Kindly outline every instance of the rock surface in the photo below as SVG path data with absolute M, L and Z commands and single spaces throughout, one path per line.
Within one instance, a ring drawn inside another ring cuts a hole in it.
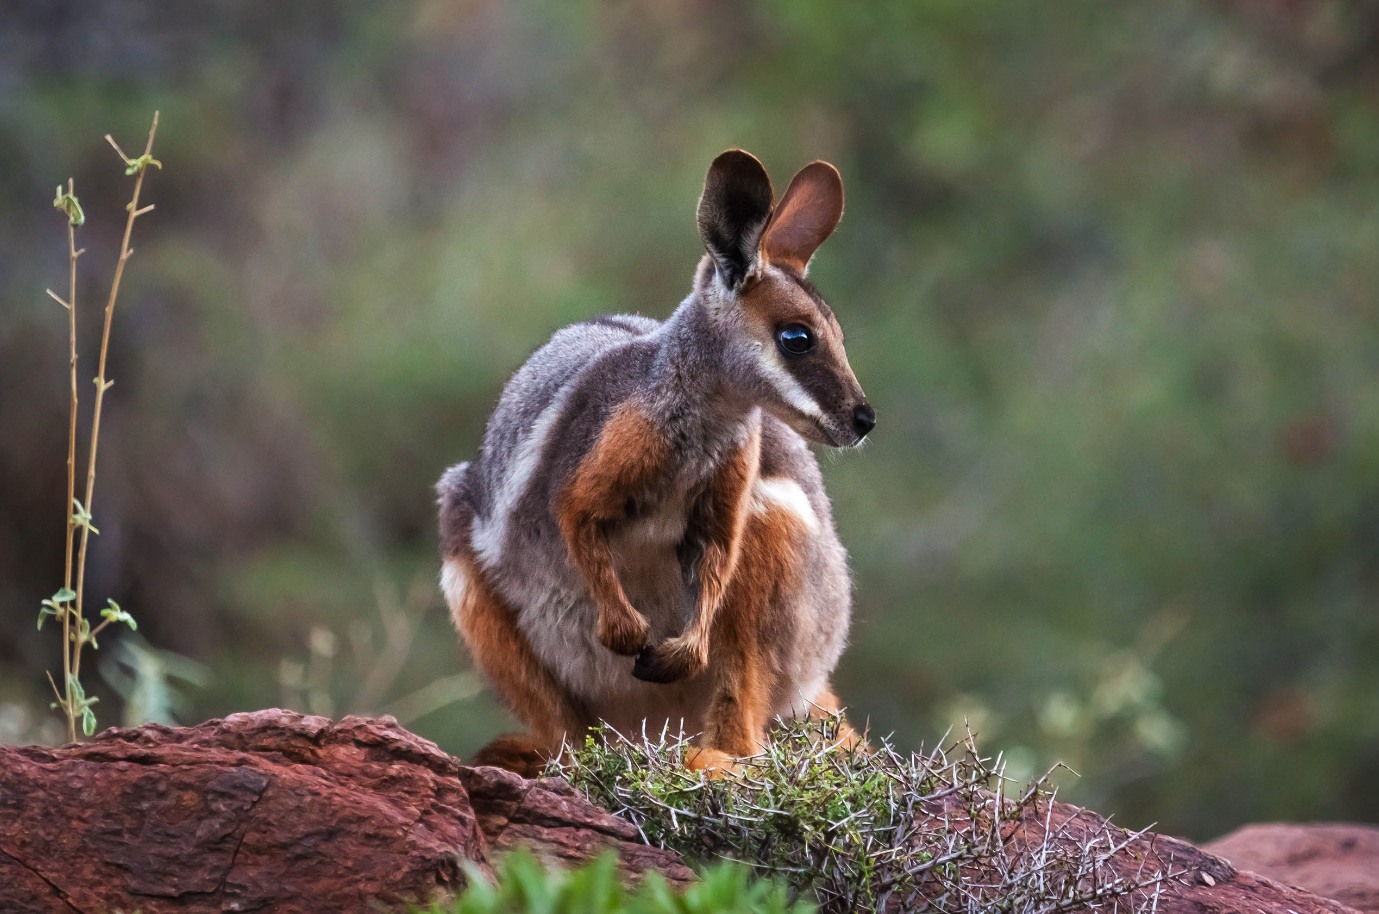
M 262 711 L 179 729 L 152 726 L 106 732 L 88 743 L 58 748 L 0 746 L 0 910 L 8 914 L 85 914 L 250 911 L 296 914 L 374 910 L 457 891 L 465 882 L 464 859 L 484 870 L 495 852 L 522 845 L 551 860 L 575 864 L 611 847 L 629 876 L 656 869 L 678 884 L 693 878 L 677 854 L 644 846 L 633 826 L 587 802 L 562 780 L 525 778 L 497 768 L 466 766 L 388 719 L 347 718 L 338 723 L 285 711 Z M 1349 913 L 1340 903 L 1272 881 L 1177 839 L 1146 834 L 1110 855 L 1109 868 L 1131 877 L 1149 862 L 1174 873 L 1158 900 L 1158 912 Z M 1055 802 L 1011 825 L 1010 842 L 1081 842 L 1108 832 L 1106 820 L 1090 811 Z M 1333 884 L 1320 882 L 1311 887 L 1327 893 Z
M 1147 832 L 1141 836 L 1117 841 L 1120 851 L 1107 857 L 1104 876 L 1136 881 L 1153 872 L 1172 874 L 1159 888 L 1159 897 L 1153 902 L 1142 892 L 1135 898 L 1159 914 L 1326 914 L 1355 914 L 1353 909 L 1334 899 L 1289 886 L 1252 871 L 1236 867 L 1222 857 L 1180 839 Z M 1035 847 L 1048 839 L 1057 844 L 1075 843 L 1083 847 L 1116 831 L 1101 814 L 1068 804 L 1040 801 L 1026 812 L 1011 832 L 1010 841 Z
M 0 910 L 8 914 L 84 914 L 251 911 L 283 913 L 369 911 L 374 900 L 392 906 L 457 890 L 464 884 L 463 859 L 484 866 L 492 851 L 522 843 L 549 857 L 576 863 L 609 846 L 620 852 L 627 873 L 653 867 L 677 882 L 692 876 L 676 855 L 641 845 L 633 828 L 581 799 L 563 781 L 529 781 L 496 769 L 469 768 L 391 721 L 348 718 L 340 722 L 283 711 L 263 711 L 180 729 L 152 726 L 106 732 L 88 743 L 56 748 L 0 746 Z
M 1249 825 L 1205 845 L 1206 850 L 1230 861 L 1236 866 L 1341 902 L 1361 912 L 1379 912 L 1379 827 L 1349 824 L 1278 824 Z

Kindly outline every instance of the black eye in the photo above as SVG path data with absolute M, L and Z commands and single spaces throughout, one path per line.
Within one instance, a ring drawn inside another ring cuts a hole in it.
M 784 326 L 777 331 L 776 338 L 780 349 L 787 355 L 795 356 L 804 354 L 811 350 L 815 343 L 814 335 L 810 329 L 803 324 L 793 323 Z

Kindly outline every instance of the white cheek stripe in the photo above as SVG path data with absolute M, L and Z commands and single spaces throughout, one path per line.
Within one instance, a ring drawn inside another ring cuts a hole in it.
M 758 512 L 763 513 L 773 506 L 782 509 L 801 521 L 810 532 L 816 532 L 819 527 L 818 518 L 806 494 L 797 482 L 791 479 L 782 477 L 769 477 L 760 479 L 756 482 L 754 493 Z
M 758 360 L 760 368 L 767 379 L 789 405 L 806 416 L 817 420 L 822 418 L 823 414 L 817 403 L 789 372 L 775 353 L 774 348 L 757 342 L 758 352 Z
M 528 433 L 517 446 L 515 455 L 504 477 L 496 488 L 489 517 L 474 517 L 472 534 L 475 552 L 486 567 L 494 567 L 499 563 L 506 538 L 508 522 L 513 509 L 525 492 L 543 454 L 553 426 L 562 415 L 567 401 L 582 375 L 578 374 L 569 380 L 541 412 Z

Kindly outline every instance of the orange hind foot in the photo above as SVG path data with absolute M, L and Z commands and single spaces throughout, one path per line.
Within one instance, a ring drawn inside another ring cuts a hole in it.
M 741 769 L 741 760 L 716 749 L 708 748 L 694 748 L 687 751 L 684 758 L 686 768 L 692 771 L 702 771 L 709 780 L 720 779 L 727 776 L 739 773 Z

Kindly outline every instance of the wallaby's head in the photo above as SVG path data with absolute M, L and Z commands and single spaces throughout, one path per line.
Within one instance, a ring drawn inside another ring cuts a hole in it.
M 725 347 L 723 361 L 732 385 L 812 441 L 833 446 L 859 445 L 875 424 L 875 415 L 847 360 L 842 331 L 829 306 L 805 277 L 811 257 L 836 226 L 843 212 L 843 187 L 837 168 L 819 160 L 799 170 L 777 205 L 767 171 L 757 159 L 742 150 L 728 150 L 713 160 L 698 208 L 698 226 L 708 254 L 696 280 L 696 290 L 708 309 Z

